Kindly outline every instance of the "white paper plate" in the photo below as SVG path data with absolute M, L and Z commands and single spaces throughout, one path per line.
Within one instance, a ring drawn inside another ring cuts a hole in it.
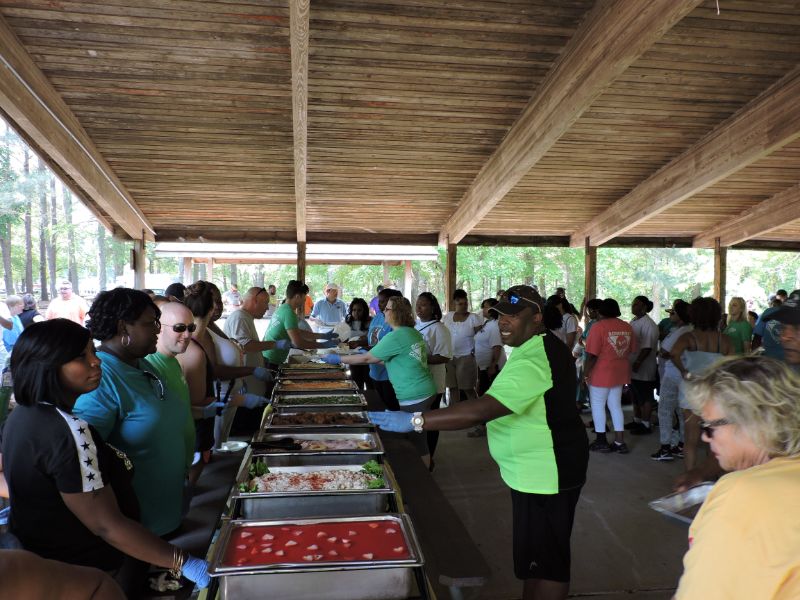
M 243 441 L 229 441 L 222 443 L 218 451 L 221 452 L 235 452 L 240 451 L 244 449 L 248 446 L 248 443 Z

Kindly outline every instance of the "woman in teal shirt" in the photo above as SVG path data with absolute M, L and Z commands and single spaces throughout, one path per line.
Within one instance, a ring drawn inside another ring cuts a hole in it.
M 101 360 L 102 378 L 98 388 L 79 397 L 73 409 L 74 413 L 94 426 L 105 441 L 125 452 L 134 465 L 133 486 L 140 504 L 142 524 L 156 535 L 164 536 L 180 526 L 185 474 L 185 442 L 182 434 L 186 417 L 186 407 L 173 396 L 165 394 L 164 385 L 143 359 L 154 352 L 160 327 L 160 311 L 145 292 L 124 288 L 117 288 L 98 295 L 89 312 L 90 321 L 88 326 L 93 337 L 101 342 L 97 354 Z
M 324 357 L 325 362 L 333 364 L 343 363 L 350 364 L 384 364 L 390 381 L 395 391 L 401 411 L 412 413 L 428 410 L 436 397 L 436 386 L 427 364 L 427 348 L 423 337 L 415 328 L 415 318 L 410 302 L 405 297 L 391 297 L 387 302 L 384 311 L 386 321 L 392 329 L 370 351 L 363 354 L 344 356 L 329 354 Z M 429 453 L 426 436 L 419 433 L 410 433 L 410 439 L 418 449 L 426 465 L 429 465 Z

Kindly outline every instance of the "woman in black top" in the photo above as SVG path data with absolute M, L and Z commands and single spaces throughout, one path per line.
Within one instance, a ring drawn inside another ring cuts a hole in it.
M 77 397 L 99 387 L 101 375 L 100 360 L 96 355 L 89 331 L 65 318 L 30 325 L 19 337 L 11 361 L 17 407 L 8 418 L 0 435 L 0 495 L 11 499 L 10 531 L 18 537 L 24 547 L 46 558 L 113 571 L 120 569 L 125 555 L 163 567 L 174 569 L 204 587 L 209 581 L 205 561 L 190 557 L 153 534 L 138 523 L 139 507 L 131 484 L 133 467 L 125 454 L 105 443 L 93 427 L 71 413 Z
M 351 302 L 344 322 L 351 328 L 351 335 L 347 343 L 352 350 L 359 347 L 367 348 L 367 336 L 371 319 L 369 312 L 369 307 L 364 299 L 356 297 Z M 351 365 L 350 369 L 352 377 L 360 389 L 364 389 L 369 379 L 369 369 L 368 365 Z

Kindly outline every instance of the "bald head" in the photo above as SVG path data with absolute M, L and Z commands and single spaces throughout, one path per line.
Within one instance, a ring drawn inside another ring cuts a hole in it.
M 173 356 L 183 353 L 189 345 L 192 333 L 188 329 L 194 327 L 194 319 L 190 310 L 180 302 L 168 302 L 160 306 L 161 314 L 161 331 L 158 336 L 157 351 L 162 354 Z M 175 331 L 176 327 L 182 331 Z
M 255 318 L 262 318 L 267 309 L 270 297 L 268 292 L 263 287 L 250 287 L 245 293 L 242 298 L 242 309 L 248 312 Z

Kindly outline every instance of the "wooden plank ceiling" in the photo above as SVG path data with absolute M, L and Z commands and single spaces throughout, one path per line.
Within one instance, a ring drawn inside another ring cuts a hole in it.
M 295 169 L 290 0 L 0 0 L 0 14 L 69 108 L 160 239 L 293 240 L 297 235 Z M 335 234 L 352 242 L 436 236 L 460 207 L 460 201 L 552 69 L 596 1 L 504 0 L 310 0 L 305 147 L 305 229 L 310 242 Z M 571 236 L 652 175 L 679 156 L 800 64 L 800 1 L 723 0 L 705 0 L 654 43 L 603 91 L 519 182 L 472 228 L 471 236 Z M 693 237 L 800 183 L 800 139 L 792 142 L 622 233 L 622 237 Z M 800 241 L 800 219 L 758 236 L 758 240 Z M 111 224 L 114 218 L 93 206 Z

